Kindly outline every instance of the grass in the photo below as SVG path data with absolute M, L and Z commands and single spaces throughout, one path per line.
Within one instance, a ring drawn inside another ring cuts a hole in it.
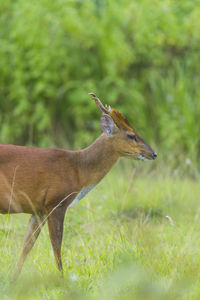
M 62 252 L 65 277 L 61 279 L 57 273 L 46 225 L 34 247 L 27 259 L 19 279 L 15 284 L 10 284 L 9 279 L 21 250 L 23 237 L 29 217 L 25 215 L 0 216 L 0 282 L 1 300 L 8 299 L 120 299 L 185 299 L 200 299 L 200 199 L 198 173 L 194 176 L 189 176 L 187 172 L 169 171 L 167 167 L 162 168 L 158 166 L 151 170 L 152 164 L 133 164 L 129 160 L 129 164 L 124 167 L 118 165 L 111 172 L 86 198 L 67 212 L 65 222 L 65 228 Z M 170 217 L 172 222 L 166 216 Z

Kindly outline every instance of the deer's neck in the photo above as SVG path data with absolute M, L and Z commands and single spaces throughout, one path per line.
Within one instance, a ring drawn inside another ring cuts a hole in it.
M 112 138 L 108 137 L 103 133 L 94 143 L 87 148 L 79 151 L 74 151 L 74 157 L 76 164 L 78 168 L 79 178 L 81 186 L 89 186 L 97 184 L 108 172 L 112 167 L 119 157 L 119 154 L 114 151 L 114 147 L 112 145 Z

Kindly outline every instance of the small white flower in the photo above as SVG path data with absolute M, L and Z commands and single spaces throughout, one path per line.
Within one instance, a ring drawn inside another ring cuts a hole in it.
M 75 273 L 71 273 L 73 274 L 70 274 L 70 278 L 72 282 L 76 282 L 78 279 L 77 275 Z
M 190 165 L 191 163 L 191 159 L 190 158 L 186 158 L 186 162 L 185 160 L 186 165 Z

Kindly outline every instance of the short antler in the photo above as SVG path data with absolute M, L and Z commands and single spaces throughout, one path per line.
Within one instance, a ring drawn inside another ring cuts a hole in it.
M 111 109 L 110 105 L 109 108 L 106 104 L 104 108 L 104 106 L 100 100 L 99 97 L 98 99 L 94 93 L 89 93 L 90 96 L 91 94 L 93 101 L 94 99 L 97 105 L 100 109 L 100 110 L 106 114 L 109 114 L 111 110 Z

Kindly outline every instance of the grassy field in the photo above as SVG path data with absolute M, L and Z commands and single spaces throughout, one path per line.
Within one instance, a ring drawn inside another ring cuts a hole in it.
M 9 278 L 20 253 L 23 237 L 28 220 L 27 215 L 0 216 L 0 299 L 110 299 L 146 299 L 200 299 L 200 190 L 198 173 L 187 175 L 187 169 L 191 161 L 186 161 L 185 170 L 171 170 L 166 167 L 157 166 L 152 169 L 153 163 L 134 163 L 130 161 L 125 165 L 117 165 L 103 181 L 83 200 L 79 204 L 68 210 L 65 220 L 65 228 L 62 252 L 65 278 L 61 279 L 57 273 L 46 225 L 34 248 L 27 259 L 19 279 L 15 284 L 9 284 Z

